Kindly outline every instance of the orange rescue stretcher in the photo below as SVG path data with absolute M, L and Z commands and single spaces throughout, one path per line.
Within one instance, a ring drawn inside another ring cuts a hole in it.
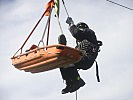
M 69 47 L 64 45 L 58 44 L 56 45 L 52 45 L 44 47 L 34 49 L 30 51 L 26 52 L 23 54 L 18 55 L 11 58 L 12 59 L 12 63 L 15 67 L 16 68 L 20 70 L 24 70 L 26 72 L 37 73 L 46 71 L 58 68 L 65 67 L 69 67 L 69 65 L 77 62 L 81 59 L 83 54 L 82 53 L 82 52 L 74 48 Z

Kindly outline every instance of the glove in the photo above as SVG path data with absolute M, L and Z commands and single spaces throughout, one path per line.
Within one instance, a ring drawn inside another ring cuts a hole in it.
M 74 22 L 71 17 L 68 17 L 66 21 L 67 24 L 72 25 L 74 24 Z

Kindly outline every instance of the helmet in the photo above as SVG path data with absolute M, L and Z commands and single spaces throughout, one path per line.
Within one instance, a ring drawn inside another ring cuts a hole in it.
M 80 30 L 84 30 L 85 28 L 89 28 L 87 24 L 83 22 L 81 22 L 76 25 L 78 29 L 79 28 Z

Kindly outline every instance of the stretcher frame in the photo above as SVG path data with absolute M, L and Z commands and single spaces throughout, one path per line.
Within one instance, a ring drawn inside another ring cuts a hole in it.
M 20 70 L 24 70 L 26 72 L 37 73 L 47 71 L 58 68 L 64 67 L 66 68 L 70 66 L 70 64 L 73 64 L 81 60 L 83 54 L 82 53 L 81 51 L 75 48 L 69 47 L 64 45 L 58 44 L 56 45 L 52 45 L 39 48 L 37 48 L 35 49 L 24 53 L 13 57 L 11 58 L 12 60 L 12 65 L 16 66 L 14 67 Z

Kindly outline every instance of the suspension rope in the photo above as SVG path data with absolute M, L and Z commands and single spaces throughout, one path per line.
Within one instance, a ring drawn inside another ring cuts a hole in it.
M 65 4 L 64 0 L 62 0 L 62 2 L 64 6 L 67 16 L 69 17 L 69 15 L 66 7 Z
M 57 20 L 61 33 L 63 34 L 63 30 L 61 26 L 61 24 L 59 20 L 59 17 L 56 12 L 56 8 L 55 11 L 55 12 Z
M 25 41 L 21 48 L 21 52 L 22 54 L 22 50 L 24 46 L 34 31 L 41 21 L 47 11 L 45 11 L 35 26 Z
M 64 6 L 67 16 L 69 17 L 69 15 L 66 7 L 65 4 L 64 0 L 62 0 L 62 2 Z M 75 94 L 76 96 L 76 100 L 78 99 L 77 90 Z M 58 22 L 60 26 L 59 18 L 58 21 Z M 60 27 L 61 29 L 61 26 Z M 63 31 L 62 32 L 63 34 Z
M 130 10 L 133 10 L 133 9 L 125 6 L 117 3 L 110 0 L 105 0 L 109 2 L 117 5 Z
M 50 19 L 49 17 L 48 24 L 48 28 L 47 37 L 46 46 L 48 46 L 49 38 L 50 25 Z
M 20 51 L 20 54 L 22 54 L 22 50 L 28 40 L 33 33 L 34 31 L 37 27 L 43 18 L 47 11 L 46 9 L 45 12 L 42 14 L 41 18 L 38 20 L 37 24 L 34 27 L 27 38 L 26 38 L 25 42 L 23 44 L 20 49 L 17 50 L 17 52 L 16 52 L 13 57 Z M 21 51 L 20 50 L 21 50 Z
M 78 99 L 77 90 L 76 92 L 76 100 Z

